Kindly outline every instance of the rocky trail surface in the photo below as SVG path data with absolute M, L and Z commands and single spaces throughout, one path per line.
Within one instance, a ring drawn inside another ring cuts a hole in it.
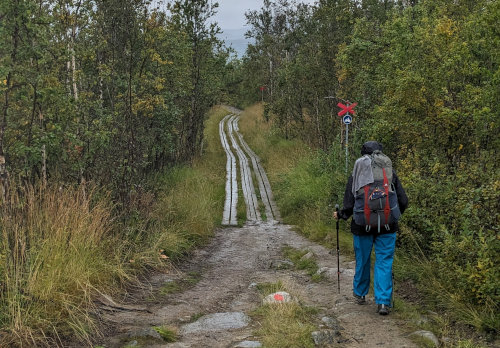
M 257 289 L 257 284 L 282 282 L 290 289 L 291 295 L 307 306 L 318 308 L 317 321 L 319 336 L 326 336 L 325 342 L 319 346 L 344 347 L 416 347 L 398 328 L 398 321 L 392 316 L 382 317 L 376 313 L 376 305 L 370 300 L 367 305 L 357 305 L 352 298 L 352 280 L 354 273 L 354 262 L 341 258 L 340 295 L 337 291 L 337 259 L 327 249 L 309 241 L 295 232 L 291 227 L 279 223 L 280 215 L 273 198 L 269 182 L 257 156 L 245 142 L 238 130 L 239 110 L 230 108 L 229 115 L 220 122 L 220 137 L 227 156 L 226 198 L 222 221 L 227 227 L 219 228 L 208 246 L 193 252 L 192 256 L 176 269 L 164 274 L 155 274 L 140 288 L 131 290 L 128 296 L 119 303 L 108 297 L 100 298 L 99 313 L 105 324 L 110 327 L 108 336 L 101 340 L 100 345 L 107 347 L 257 347 L 262 345 L 254 334 L 260 323 L 251 319 L 249 314 L 261 305 L 263 300 Z M 309 256 L 314 256 L 325 279 L 314 283 L 305 272 L 286 267 L 291 262 L 283 257 L 282 249 L 286 246 L 308 251 Z M 247 207 L 247 221 L 243 227 L 236 227 L 236 209 L 240 187 Z M 167 344 L 155 327 L 174 327 L 178 333 L 177 342 Z

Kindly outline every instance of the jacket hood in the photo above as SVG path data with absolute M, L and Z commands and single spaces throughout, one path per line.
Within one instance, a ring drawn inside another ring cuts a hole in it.
M 367 155 L 369 155 L 373 153 L 373 151 L 377 150 L 382 151 L 383 147 L 382 144 L 376 141 L 369 141 L 364 143 L 361 149 L 361 155 L 369 154 Z

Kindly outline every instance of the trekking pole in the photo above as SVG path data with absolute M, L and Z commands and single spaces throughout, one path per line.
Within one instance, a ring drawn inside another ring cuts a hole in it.
M 340 295 L 340 263 L 339 258 L 340 254 L 339 247 L 339 206 L 337 203 L 335 207 L 337 215 L 336 228 L 336 237 L 337 265 L 338 286 L 338 292 Z

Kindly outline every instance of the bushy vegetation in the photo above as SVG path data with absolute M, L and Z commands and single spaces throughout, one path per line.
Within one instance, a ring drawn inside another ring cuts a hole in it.
M 134 194 L 140 191 L 146 178 L 150 173 L 196 157 L 202 148 L 205 113 L 220 99 L 223 72 L 228 54 L 216 36 L 219 27 L 208 22 L 217 7 L 208 1 L 179 0 L 170 2 L 167 8 L 154 7 L 147 0 L 80 1 L 5 1 L 0 4 L 1 27 L 0 34 L 0 91 L 2 95 L 0 125 L 0 173 L 4 189 L 8 189 L 8 178 L 20 177 L 23 181 L 78 184 L 91 181 L 108 187 L 116 202 L 128 209 Z
M 98 330 L 95 320 L 93 299 L 103 293 L 114 295 L 140 272 L 152 266 L 161 267 L 185 254 L 192 247 L 206 240 L 211 233 L 223 200 L 223 181 L 218 158 L 224 156 L 211 144 L 218 135 L 217 123 L 203 137 L 207 111 L 221 98 L 223 74 L 228 53 L 216 36 L 219 27 L 209 21 L 217 6 L 208 1 L 176 0 L 161 8 L 145 0 L 80 1 L 26 0 L 0 2 L 0 204 L 1 220 L 0 259 L 0 346 L 62 345 L 63 341 L 75 338 L 88 343 Z M 211 163 L 198 160 L 202 152 L 211 158 Z M 187 162 L 193 165 L 189 168 L 182 166 Z
M 499 326 L 500 285 L 498 212 L 500 207 L 498 138 L 500 111 L 498 104 L 500 61 L 499 31 L 500 7 L 499 1 L 360 1 L 342 0 L 338 1 L 321 1 L 313 7 L 292 5 L 281 1 L 265 1 L 262 10 L 248 13 L 249 34 L 257 40 L 248 49 L 242 65 L 247 77 L 243 82 L 247 92 L 242 98 L 248 102 L 260 100 L 257 86 L 266 85 L 265 116 L 273 121 L 275 132 L 285 138 L 297 138 L 324 152 L 298 165 L 282 182 L 290 188 L 283 209 L 287 215 L 319 203 L 315 217 L 321 220 L 328 198 L 317 186 L 323 186 L 339 202 L 344 190 L 337 184 L 325 185 L 328 175 L 337 183 L 343 170 L 338 151 L 346 139 L 338 138 L 345 128 L 336 116 L 338 102 L 358 102 L 357 112 L 350 130 L 349 149 L 351 161 L 358 156 L 360 142 L 374 139 L 383 143 L 410 197 L 410 207 L 404 216 L 400 242 L 406 253 L 421 260 L 425 266 L 415 267 L 413 277 L 436 306 L 447 309 L 456 320 L 483 330 L 496 332 Z
M 96 321 L 94 299 L 104 294 L 116 296 L 124 285 L 135 282 L 137 275 L 152 267 L 168 269 L 171 261 L 177 259 L 209 238 L 220 221 L 224 194 L 224 162 L 223 151 L 218 142 L 218 122 L 227 112 L 216 108 L 206 125 L 206 140 L 205 155 L 188 167 L 177 167 L 149 179 L 155 184 L 151 189 L 133 197 L 138 209 L 120 216 L 108 193 L 97 187 L 90 189 L 88 184 L 77 188 L 53 186 L 35 188 L 22 186 L 13 191 L 8 202 L 2 206 L 0 249 L 0 346 L 59 346 L 70 337 L 89 344 L 99 331 Z

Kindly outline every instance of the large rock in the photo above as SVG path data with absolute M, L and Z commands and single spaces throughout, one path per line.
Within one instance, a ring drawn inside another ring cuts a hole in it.
M 423 337 L 432 342 L 433 342 L 434 346 L 437 347 L 439 346 L 439 341 L 437 337 L 432 332 L 423 330 L 419 330 L 410 334 L 410 336 L 416 336 Z
M 263 299 L 263 303 L 266 304 L 287 303 L 292 301 L 292 298 L 290 294 L 286 292 L 282 291 L 274 293 L 273 293 L 267 296 Z
M 217 313 L 203 316 L 197 321 L 193 323 L 188 324 L 182 327 L 181 334 L 212 332 L 228 330 L 233 329 L 237 329 L 245 327 L 250 323 L 250 318 L 242 312 L 229 312 L 225 313 Z

